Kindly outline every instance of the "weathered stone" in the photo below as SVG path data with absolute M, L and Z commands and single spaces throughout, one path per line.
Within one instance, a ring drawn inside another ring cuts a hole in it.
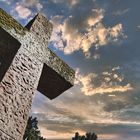
M 52 31 L 52 25 L 43 15 L 39 14 L 24 27 L 21 25 L 4 11 L 0 8 L 0 140 L 21 140 L 25 129 L 29 111 L 31 107 L 33 96 L 36 89 L 51 99 L 53 99 L 72 86 L 74 82 L 74 71 L 50 50 L 47 45 Z
M 16 140 L 2 131 L 0 129 L 0 140 Z

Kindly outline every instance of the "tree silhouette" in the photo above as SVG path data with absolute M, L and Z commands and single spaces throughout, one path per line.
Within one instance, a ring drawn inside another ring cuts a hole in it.
M 40 132 L 38 128 L 38 121 L 36 117 L 35 118 L 29 117 L 25 131 L 23 138 L 23 140 L 47 140 L 45 139 L 44 138 L 40 136 Z
M 97 140 L 97 135 L 94 133 L 86 133 L 86 135 L 80 136 L 78 132 L 76 132 L 75 135 L 76 136 L 71 139 L 74 140 Z

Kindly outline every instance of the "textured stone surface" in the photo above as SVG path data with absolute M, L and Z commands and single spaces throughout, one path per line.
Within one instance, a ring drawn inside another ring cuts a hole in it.
M 19 50 L 19 51 L 14 59 L 12 64 L 3 79 L 0 85 L 0 113 L 1 111 L 0 118 L 0 127 L 4 132 L 18 140 L 20 140 L 24 131 L 24 130 L 28 115 L 28 113 L 31 107 L 32 99 L 33 94 L 36 89 L 42 69 L 43 65 L 43 63 L 42 63 L 34 57 L 28 54 L 29 53 L 25 50 Z
M 75 72 L 62 60 L 51 51 L 48 47 L 47 41 L 50 37 L 52 30 L 52 24 L 47 20 L 45 21 L 46 17 L 45 19 L 41 14 L 38 14 L 32 21 L 27 24 L 26 28 L 21 25 L 15 20 L 5 12 L 1 9 L 0 8 L 0 23 L 0 27 L 4 29 L 22 44 L 22 47 L 26 49 L 34 55 L 42 62 L 47 64 L 48 65 L 54 70 L 58 72 L 62 77 L 68 81 L 73 85 L 74 83 L 74 74 Z M 10 28 L 8 23 L 11 23 Z M 40 31 L 40 27 L 42 27 L 41 29 Z M 1 17 L 1 16 L 5 16 L 3 17 Z M 26 29 L 28 28 L 29 30 Z M 21 33 L 23 34 L 20 34 Z M 45 38 L 47 39 L 44 39 Z
M 15 139 L 5 133 L 4 131 L 0 130 L 0 140 L 15 140 Z
M 26 31 L 26 28 L 25 28 L 21 25 L 14 19 L 3 10 L 0 8 L 0 19 L 1 23 L 0 21 L 0 26 L 6 29 L 7 30 L 14 29 L 15 30 L 17 34 L 24 35 Z
M 45 95 L 51 99 L 52 99 L 59 95 L 64 91 L 71 87 L 74 82 L 74 71 L 50 50 L 47 45 L 52 31 L 52 25 L 43 15 L 39 14 L 25 27 L 23 27 L 15 20 L 0 8 L 0 73 L 1 71 L 0 78 L 0 140 L 21 140 L 25 129 L 29 111 L 31 107 L 32 102 L 32 98 L 35 90 L 37 89 Z
M 31 20 L 26 26 L 27 29 L 31 31 L 38 36 L 39 40 L 40 39 L 45 43 L 47 43 L 50 38 L 53 27 L 51 23 L 42 15 L 41 14 L 37 14 L 34 18 L 34 19 Z M 47 36 L 46 34 L 47 31 Z

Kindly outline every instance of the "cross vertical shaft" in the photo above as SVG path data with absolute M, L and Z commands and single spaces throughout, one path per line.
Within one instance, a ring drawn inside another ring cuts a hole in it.
M 39 91 L 46 96 L 51 99 L 53 99 L 72 86 L 74 81 L 74 71 L 50 50 L 49 50 L 47 46 L 52 30 L 52 26 L 50 22 L 43 16 L 39 14 L 32 20 L 29 23 L 26 27 L 22 27 L 21 25 L 5 12 L 0 8 L 0 73 L 0 134 L 0 140 L 22 140 L 30 108 L 31 108 L 32 100 L 35 90 Z

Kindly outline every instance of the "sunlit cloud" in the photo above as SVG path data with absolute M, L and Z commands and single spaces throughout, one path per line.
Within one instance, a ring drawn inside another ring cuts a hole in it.
M 98 49 L 102 46 L 108 45 L 108 44 L 112 43 L 117 42 L 122 38 L 126 37 L 123 32 L 123 27 L 121 23 L 119 23 L 111 27 L 105 27 L 105 26 L 102 21 L 102 20 L 104 17 L 104 12 L 106 12 L 102 9 L 92 9 L 92 16 L 89 16 L 85 21 L 84 20 L 85 24 L 82 30 L 83 30 L 82 33 L 80 27 L 79 29 L 70 24 L 72 20 L 76 20 L 73 17 L 73 15 L 64 20 L 64 23 L 56 22 L 55 17 L 51 19 L 54 25 L 54 31 L 51 39 L 51 43 L 55 46 L 54 47 L 62 51 L 66 54 L 71 54 L 74 52 L 81 50 L 87 58 L 91 58 L 91 56 L 96 59 L 100 58 L 100 55 L 95 53 L 95 57 L 94 54 L 91 55 L 90 49 L 94 47 L 96 48 L 94 49 Z
M 42 134 L 48 138 L 70 138 L 75 134 L 73 133 L 78 132 L 81 134 L 85 134 L 90 128 L 90 131 L 95 130 L 95 132 L 101 130 L 102 130 L 106 128 L 110 129 L 114 126 L 122 126 L 122 127 L 127 125 L 128 126 L 132 127 L 133 126 L 138 127 L 140 124 L 140 122 L 132 121 L 123 121 L 118 119 L 103 117 L 105 118 L 97 118 L 96 120 L 95 116 L 90 117 L 90 120 L 88 120 L 89 116 L 88 117 L 86 113 L 85 115 L 86 119 L 81 122 L 75 122 L 75 120 L 74 120 L 70 122 L 64 117 L 64 119 L 62 122 L 61 117 L 58 116 L 60 115 L 52 117 L 55 119 L 51 119 L 51 117 L 47 116 L 42 119 L 39 120 L 40 125 L 39 126 L 40 129 Z M 41 118 L 41 116 L 40 114 L 36 114 L 38 118 Z M 112 133 L 108 131 L 110 130 L 106 130 L 109 132 L 104 135 L 111 134 Z M 100 133 L 99 135 L 98 134 L 99 138 L 101 137 Z M 96 127 L 98 126 L 101 126 L 101 128 Z M 79 114 L 79 119 L 81 119 L 80 116 Z M 60 121 L 59 119 L 60 117 Z M 73 119 L 72 117 L 71 119 Z M 92 121 L 91 119 L 92 117 Z M 53 133 L 53 137 L 52 135 Z M 101 134 L 103 135 L 105 134 Z M 119 134 L 118 136 L 120 136 Z M 80 110 L 79 111 L 80 113 Z M 78 113 L 77 114 L 78 116 Z M 55 134 L 57 135 L 54 135 Z
M 13 15 L 18 19 L 26 20 L 30 20 L 32 17 L 32 16 L 36 14 L 36 12 L 42 11 L 40 10 L 44 7 L 43 6 L 40 2 L 39 0 L 23 0 L 19 2 L 16 2 L 14 6 L 13 5 L 14 9 L 11 10 L 11 14 Z M 35 7 L 36 11 L 35 13 L 32 9 L 34 9 Z
M 86 87 L 82 88 L 82 92 L 84 92 L 86 96 L 87 95 L 92 95 L 100 93 L 101 94 L 105 93 L 120 92 L 125 92 L 133 89 L 130 85 L 130 84 L 125 85 L 127 86 L 116 86 L 108 87 L 102 86 L 98 88 L 92 88 L 88 87 L 84 88 Z
M 112 139 L 118 139 L 119 136 L 114 134 L 100 134 L 102 135 L 98 135 L 98 138 L 101 140 L 112 140 L 110 139 L 114 140 Z
M 108 72 L 109 71 L 105 71 L 100 75 L 101 74 L 90 73 L 86 75 L 80 75 L 79 73 L 79 69 L 76 73 L 76 77 L 75 84 L 79 84 L 80 83 L 82 87 L 81 86 L 81 90 L 85 95 L 89 95 L 90 96 L 96 94 L 112 93 L 117 92 L 125 92 L 131 90 L 133 90 L 133 88 L 130 83 L 126 83 L 125 85 L 122 85 L 122 83 L 124 79 L 124 77 L 123 76 L 118 74 L 117 71 L 119 68 L 120 67 L 115 67 L 113 68 L 112 69 L 112 70 Z M 95 83 L 99 82 L 98 83 L 98 84 Z
M 95 15 L 89 17 L 86 22 L 87 22 L 87 23 L 89 27 L 89 28 L 100 22 L 101 22 L 104 17 L 104 10 L 102 9 L 92 9 L 92 11 Z
M 31 10 L 30 10 L 27 8 L 21 5 L 17 5 L 15 8 L 15 10 L 18 14 L 19 17 L 23 19 L 27 19 L 31 14 L 32 13 Z
M 73 134 L 74 133 L 68 133 L 70 132 L 65 133 L 61 133 L 56 131 L 47 130 L 46 127 L 39 126 L 40 132 L 41 130 L 41 136 L 42 134 L 45 138 L 50 139 L 59 139 L 57 138 L 64 140 L 62 139 L 71 138 Z M 75 132 L 76 132 L 76 131 L 75 130 Z

